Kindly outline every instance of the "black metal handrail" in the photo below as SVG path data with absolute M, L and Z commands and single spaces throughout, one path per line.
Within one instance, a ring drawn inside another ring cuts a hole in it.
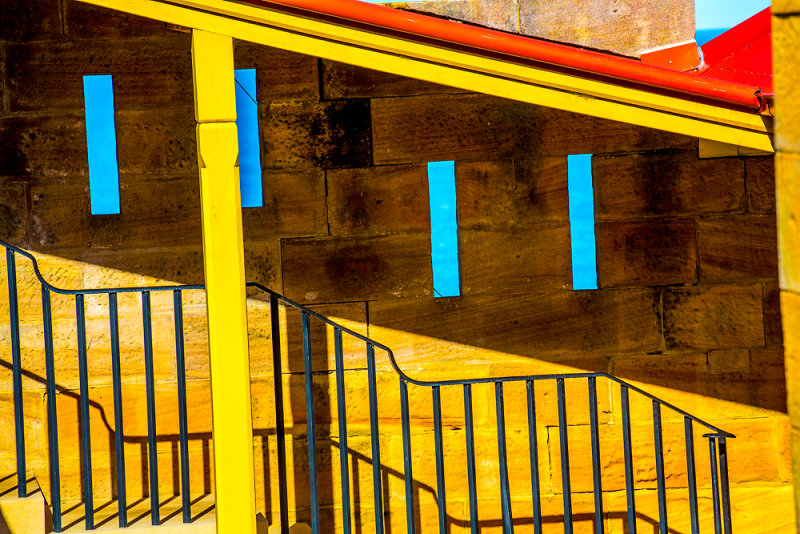
M 409 401 L 409 385 L 429 389 L 432 397 L 437 485 L 436 492 L 441 534 L 447 530 L 445 463 L 441 401 L 443 388 L 463 389 L 469 507 L 472 532 L 478 532 L 478 504 L 472 390 L 478 384 L 494 384 L 503 532 L 513 532 L 505 427 L 504 385 L 524 382 L 526 391 L 534 531 L 541 534 L 542 522 L 535 396 L 535 384 L 542 381 L 555 381 L 557 394 L 557 414 L 560 445 L 565 533 L 572 534 L 573 525 L 567 428 L 566 381 L 585 380 L 588 391 L 596 533 L 604 533 L 597 391 L 597 379 L 604 379 L 619 385 L 629 533 L 636 534 L 636 510 L 629 394 L 633 393 L 651 401 L 660 532 L 668 533 L 666 485 L 662 431 L 662 409 L 673 412 L 683 417 L 688 490 L 692 533 L 699 533 L 698 495 L 694 445 L 694 424 L 707 429 L 703 436 L 709 440 L 715 533 L 732 533 L 726 440 L 735 436 L 607 373 L 575 373 L 433 381 L 411 378 L 400 368 L 391 349 L 377 341 L 345 327 L 257 283 L 246 284 L 267 295 L 270 303 L 279 482 L 280 521 L 283 531 L 288 532 L 288 508 L 284 413 L 281 377 L 281 341 L 279 305 L 295 309 L 301 312 L 310 487 L 311 531 L 321 533 L 313 382 L 311 320 L 321 321 L 333 328 L 339 434 L 342 509 L 344 533 L 351 533 L 351 508 L 344 384 L 343 335 L 364 342 L 367 373 L 376 532 L 384 532 L 384 518 L 379 435 L 376 350 L 382 351 L 399 378 L 406 501 L 407 531 L 416 532 Z M 11 334 L 13 383 L 19 496 L 27 495 L 23 415 L 16 254 L 29 259 L 41 287 L 45 350 L 48 433 L 53 530 L 62 531 L 54 353 L 50 293 L 75 296 L 78 346 L 82 462 L 86 530 L 94 529 L 94 520 L 84 297 L 88 295 L 108 295 L 114 406 L 114 422 L 119 526 L 127 527 L 122 399 L 117 294 L 136 293 L 141 294 L 143 324 L 151 510 L 152 524 L 160 524 L 159 509 L 151 293 L 172 291 L 173 297 L 179 412 L 179 439 L 183 522 L 191 522 L 189 491 L 189 467 L 182 292 L 205 289 L 203 285 L 173 285 L 75 290 L 58 288 L 47 282 L 40 272 L 36 258 L 28 251 L 0 242 L 6 249 Z

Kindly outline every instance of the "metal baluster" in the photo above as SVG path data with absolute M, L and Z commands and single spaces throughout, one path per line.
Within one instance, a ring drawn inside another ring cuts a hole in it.
M 437 496 L 439 516 L 439 526 L 440 534 L 447 534 L 446 521 L 446 502 L 445 491 L 444 464 L 441 409 L 440 387 L 437 385 L 432 387 L 433 402 L 434 420 L 435 452 L 437 483 Z
M 691 523 L 691 530 L 692 534 L 699 534 L 699 521 L 696 480 L 696 470 L 694 452 L 693 423 L 692 419 L 687 416 L 684 418 L 685 432 L 685 442 L 687 466 L 687 483 L 689 492 L 689 496 Z
M 318 483 L 316 448 L 315 423 L 312 368 L 310 329 L 310 321 L 308 312 L 302 311 L 302 329 L 304 356 L 305 376 L 306 410 L 308 434 L 309 466 L 311 515 L 312 525 L 312 534 L 320 534 L 319 520 Z
M 501 501 L 503 528 L 504 534 L 514 534 L 513 522 L 510 499 L 510 492 L 508 475 L 504 412 L 503 391 L 503 386 L 502 382 L 495 382 L 496 409 L 498 446 L 498 454 L 500 473 Z
M 569 461 L 566 410 L 565 387 L 563 378 L 558 378 L 557 383 L 558 411 L 559 423 L 560 444 L 564 509 L 565 534 L 572 534 L 573 530 L 573 526 Z
M 150 293 L 144 290 L 142 297 L 144 343 L 145 373 L 147 410 L 149 467 L 151 511 L 151 523 L 156 526 L 160 524 L 157 457 L 155 396 L 152 335 Z
M 718 441 L 719 451 L 719 464 L 721 488 L 721 497 L 723 524 L 725 534 L 732 534 L 730 496 L 728 473 L 727 448 L 726 437 L 720 436 Z
M 76 313 L 79 375 L 81 435 L 81 443 L 83 451 L 83 462 L 85 518 L 86 530 L 94 530 L 94 524 L 91 451 L 88 376 L 84 294 L 76 294 Z
M 337 393 L 340 451 L 341 490 L 342 494 L 342 510 L 343 530 L 345 534 L 350 534 L 351 530 L 351 514 L 350 505 L 348 452 L 345 393 L 343 351 L 342 331 L 338 328 L 334 328 L 335 352 L 335 368 Z
M 661 417 L 661 406 L 659 402 L 654 400 L 652 405 L 653 413 L 654 437 L 656 467 L 659 516 L 660 534 L 668 534 L 666 493 L 665 480 L 663 450 L 663 443 Z
M 716 449 L 715 436 L 707 436 L 709 440 L 709 452 L 712 483 L 713 501 L 715 534 L 722 534 L 722 527 L 720 509 L 719 486 L 717 467 Z
M 384 533 L 383 503 L 383 499 L 381 475 L 381 462 L 378 417 L 377 391 L 374 346 L 370 343 L 367 343 L 367 357 L 369 388 L 370 418 L 373 474 L 375 518 L 376 533 Z
M 596 534 L 604 534 L 602 491 L 602 481 L 599 444 L 599 424 L 597 400 L 596 377 L 588 377 L 590 418 L 592 453 L 592 460 L 594 491 Z
M 53 530 L 59 533 L 62 529 L 59 459 L 57 421 L 57 410 L 55 384 L 55 371 L 52 321 L 50 291 L 46 287 L 42 286 L 42 301 L 46 367 L 46 386 L 48 421 L 48 435 L 50 459 L 51 504 L 53 518 Z
M 531 475 L 531 481 L 533 508 L 534 534 L 542 534 L 541 498 L 540 493 L 538 450 L 538 440 L 536 432 L 535 388 L 534 390 L 534 380 L 528 380 L 526 384 L 527 395 L 529 437 L 530 453 Z
M 186 383 L 184 339 L 183 326 L 182 299 L 181 290 L 174 290 L 173 295 L 174 321 L 175 327 L 177 384 L 178 390 L 179 425 L 179 442 L 181 461 L 180 467 L 181 475 L 182 517 L 184 523 L 191 523 L 191 505 L 188 448 L 187 396 Z
M 467 464 L 468 478 L 471 534 L 477 534 L 479 530 L 479 526 L 477 502 L 476 476 L 475 457 L 475 450 L 473 420 L 472 397 L 471 384 L 464 384 L 465 427 L 466 437 Z
M 26 465 L 24 431 L 23 402 L 21 372 L 21 358 L 17 288 L 15 254 L 11 249 L 6 249 L 10 322 L 10 331 L 12 355 L 13 394 L 14 402 L 17 473 L 18 497 L 27 497 Z
M 621 401 L 623 433 L 624 461 L 625 465 L 626 487 L 628 518 L 628 530 L 629 534 L 636 534 L 636 517 L 632 458 L 630 421 L 629 392 L 627 386 L 621 385 Z
M 401 410 L 402 428 L 403 439 L 405 488 L 406 500 L 407 530 L 408 534 L 414 534 L 415 530 L 415 516 L 413 490 L 413 481 L 412 464 L 410 442 L 410 421 L 407 383 L 401 377 L 400 382 Z
M 279 307 L 278 300 L 275 295 L 270 295 L 271 336 L 272 340 L 273 369 L 276 421 L 276 439 L 278 463 L 280 522 L 281 534 L 289 534 L 287 486 L 285 431 L 282 385 L 282 376 Z
M 115 448 L 116 464 L 118 511 L 118 519 L 119 527 L 123 528 L 127 527 L 127 511 L 125 475 L 124 447 L 121 375 L 117 293 L 109 293 L 109 314 L 112 361 L 112 371 L 115 429 Z

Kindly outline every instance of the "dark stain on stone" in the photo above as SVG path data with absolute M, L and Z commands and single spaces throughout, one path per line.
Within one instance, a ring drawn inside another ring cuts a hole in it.
M 337 281 L 343 294 L 356 294 L 366 288 L 383 285 L 389 277 L 390 266 L 369 244 L 358 244 L 340 247 L 325 259 L 325 271 L 329 280 Z

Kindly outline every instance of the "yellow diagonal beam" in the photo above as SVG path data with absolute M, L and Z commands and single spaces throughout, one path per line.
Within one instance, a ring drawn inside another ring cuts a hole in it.
M 243 242 L 239 177 L 232 38 L 195 29 L 192 40 L 192 52 L 198 158 L 199 162 L 205 282 L 206 286 L 212 401 L 212 430 L 213 434 L 217 530 L 218 534 L 256 534 L 255 492 L 253 462 L 251 404 Z

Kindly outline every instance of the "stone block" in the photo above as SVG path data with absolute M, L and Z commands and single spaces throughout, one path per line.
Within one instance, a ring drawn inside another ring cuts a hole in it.
M 482 26 L 513 33 L 520 33 L 519 3 L 512 0 L 497 0 L 489 2 L 482 0 L 426 0 L 428 1 L 398 2 L 390 4 L 396 8 L 433 14 L 440 17 L 472 23 Z
M 43 403 L 43 393 L 39 391 L 24 391 L 22 399 L 23 429 L 25 441 L 24 453 L 25 457 L 26 470 L 30 472 L 45 468 L 43 460 L 43 427 L 42 423 Z M 5 375 L 7 371 L 4 361 L 2 368 L 4 384 L 0 393 L 0 413 L 2 417 L 0 421 L 0 465 L 4 466 L 4 476 L 16 471 L 17 454 L 16 445 L 15 406 L 12 391 L 5 384 L 10 384 L 10 380 L 7 381 Z
M 245 274 L 247 282 L 254 282 L 259 283 L 273 290 L 279 291 L 282 286 L 282 276 L 280 260 L 280 239 L 273 239 L 265 241 L 245 241 Z
M 117 11 L 70 0 L 64 4 L 66 23 L 66 35 L 72 39 L 113 39 L 117 40 L 140 37 L 161 37 L 171 35 L 165 23 L 148 18 L 140 17 Z
M 196 246 L 139 249 L 127 248 L 123 251 L 111 249 L 88 249 L 80 252 L 80 259 L 84 264 L 83 288 L 108 288 L 132 286 L 168 284 L 180 283 L 185 284 L 200 284 L 204 283 L 202 247 Z M 192 301 L 189 292 L 184 292 L 184 304 Z
M 10 110 L 15 111 L 71 110 L 81 111 L 84 107 L 83 75 L 113 75 L 114 104 L 115 110 L 177 106 L 193 106 L 190 34 L 169 32 L 155 39 L 139 40 L 98 40 L 74 42 L 13 45 L 7 48 L 7 69 Z
M 280 99 L 315 99 L 319 97 L 319 85 L 318 62 L 317 58 L 239 40 L 234 40 L 234 61 L 236 69 L 256 69 L 257 83 L 256 95 L 252 95 L 261 104 Z
M 775 170 L 774 157 L 751 157 L 745 159 L 745 171 L 747 187 L 748 205 L 748 210 L 753 212 L 774 213 L 776 208 L 775 187 Z
M 734 373 L 750 373 L 751 365 L 750 353 L 748 349 L 728 349 L 726 350 L 711 350 L 708 354 L 708 368 L 709 374 L 714 375 Z
M 508 158 L 536 158 L 549 155 L 560 156 L 577 153 L 597 154 L 685 147 L 694 147 L 690 138 L 614 122 L 482 95 L 428 95 L 428 96 L 376 99 L 371 102 L 372 110 L 373 159 L 375 164 L 406 163 L 448 160 L 492 160 Z
M 7 21 L 13 21 L 13 23 L 6 22 L 0 29 L 0 40 L 16 42 L 39 40 L 57 40 L 62 38 L 61 3 L 50 0 L 8 0 L 0 4 L 0 20 Z
M 0 479 L 0 532 L 7 534 L 25 533 L 30 534 L 43 534 L 47 532 L 46 518 L 48 511 L 48 506 L 34 478 L 30 477 L 26 482 L 27 497 L 19 497 L 16 475 L 9 475 Z
M 410 96 L 426 94 L 462 93 L 462 90 L 418 80 L 411 77 L 400 76 L 328 60 L 322 60 L 323 84 L 323 99 L 360 98 L 372 98 L 396 96 Z M 413 71 L 408 74 L 413 76 Z
M 566 289 L 571 286 L 570 230 L 568 224 L 543 224 L 513 231 L 461 230 L 459 236 L 461 291 L 464 295 L 479 293 L 497 293 L 506 294 L 523 292 L 529 289 L 539 289 L 551 288 Z
M 695 282 L 697 278 L 697 264 L 694 220 L 686 219 L 625 222 L 605 222 L 596 224 L 597 269 L 598 286 L 602 288 L 632 286 L 652 286 Z
M 416 299 L 395 299 L 370 303 L 370 335 L 393 349 L 399 362 L 454 357 L 470 347 L 553 361 L 568 359 L 573 362 L 581 355 L 614 352 L 652 352 L 660 348 L 659 292 L 638 289 L 630 290 L 574 292 L 570 290 L 528 293 L 520 295 L 476 295 L 453 299 L 420 298 Z
M 288 298 L 307 303 L 369 300 L 432 294 L 432 279 L 430 261 L 430 235 L 421 233 L 395 236 L 348 239 L 301 239 L 283 240 L 281 250 L 283 266 L 284 292 Z
M 796 0 L 776 0 L 771 7 L 771 12 L 775 15 L 790 15 L 800 13 L 800 3 Z
M 792 154 L 778 153 L 775 158 L 777 195 L 777 218 L 779 257 L 780 257 L 779 272 L 780 288 L 800 293 L 800 264 L 794 251 L 800 250 L 800 230 L 797 221 L 800 216 L 798 212 L 800 204 L 800 189 L 797 178 L 800 173 L 800 156 Z
M 26 189 L 24 183 L 4 183 L 0 188 L 0 240 L 13 245 L 24 247 L 27 245 L 27 220 Z
M 780 296 L 780 291 L 777 282 L 764 283 L 764 323 L 766 346 L 783 348 L 783 333 L 781 321 Z
M 800 374 L 800 340 L 798 336 L 798 324 L 800 324 L 800 296 L 792 292 L 781 291 L 781 300 L 782 321 L 784 329 L 785 362 L 786 376 L 787 402 L 788 412 L 792 417 L 792 423 L 795 428 L 800 428 L 800 421 L 797 416 L 800 412 L 800 392 L 797 378 Z
M 707 282 L 723 282 L 759 279 L 774 280 L 777 276 L 777 240 L 775 222 L 771 215 L 742 215 L 699 219 L 697 226 L 697 236 L 700 276 L 701 280 Z
M 42 117 L 9 117 L 0 119 L 0 140 L 4 147 L 4 156 L 0 162 L 0 175 L 9 176 L 31 176 L 38 179 L 45 176 L 62 178 L 76 172 L 88 173 L 85 128 L 83 116 L 78 114 L 65 114 Z
M 647 217 L 683 216 L 744 211 L 745 203 L 744 165 L 740 159 L 732 158 L 699 160 L 694 151 L 671 151 L 647 153 L 592 157 L 592 168 L 596 218 L 600 221 Z
M 663 316 L 665 341 L 668 349 L 698 349 L 702 350 L 764 346 L 763 311 L 762 289 L 759 285 L 731 285 L 688 288 L 669 288 L 664 290 L 663 303 Z
M 256 241 L 284 237 L 327 235 L 328 229 L 326 217 L 326 188 L 325 176 L 322 170 L 316 169 L 305 171 L 266 171 L 262 174 L 263 194 L 263 206 L 243 209 L 242 216 L 245 241 Z
M 328 210 L 331 236 L 347 236 L 361 234 L 385 234 L 430 231 L 430 216 L 427 169 L 425 165 L 399 165 L 370 167 L 355 169 L 335 169 L 327 171 Z
M 459 228 L 494 228 L 531 225 L 542 222 L 569 221 L 567 178 L 567 162 L 565 158 L 556 157 L 514 161 L 456 162 L 456 182 L 459 223 Z
M 363 167 L 370 164 L 370 102 L 366 100 L 343 100 L 327 102 L 299 101 L 295 102 L 272 102 L 263 109 L 261 119 L 261 132 L 263 147 L 262 166 L 267 169 L 288 168 L 316 168 Z
M 778 151 L 796 154 L 800 152 L 800 112 L 794 104 L 800 97 L 800 74 L 792 65 L 800 50 L 800 16 L 792 15 L 790 16 L 772 16 L 772 25 L 774 85 L 776 95 L 775 106 L 784 108 L 784 112 L 777 114 L 775 121 L 775 146 Z M 786 12 L 791 8 L 787 5 L 791 0 L 785 0 L 780 4 L 776 6 L 776 12 Z

